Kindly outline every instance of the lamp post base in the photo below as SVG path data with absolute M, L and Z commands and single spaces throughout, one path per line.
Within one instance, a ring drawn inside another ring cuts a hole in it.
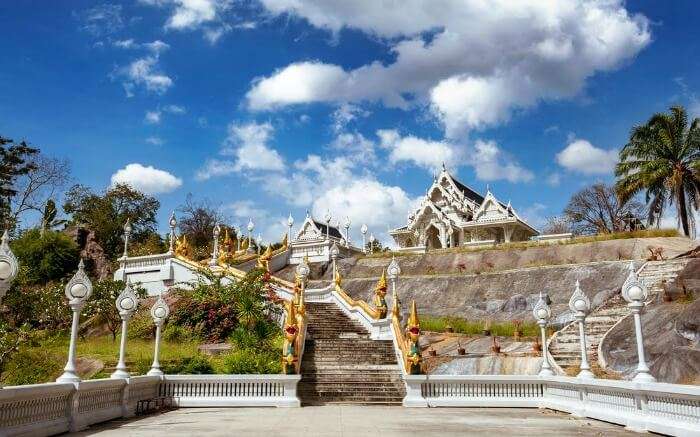
M 73 383 L 80 382 L 81 378 L 77 376 L 74 372 L 65 371 L 56 381 L 58 383 Z
M 151 368 L 147 373 L 148 376 L 161 376 L 165 374 L 159 369 L 161 368 Z
M 634 382 L 657 382 L 656 378 L 651 375 L 648 371 L 638 371 L 634 378 L 633 379 Z
M 118 369 L 110 375 L 111 380 L 112 379 L 127 379 L 131 376 L 130 375 L 125 369 Z
M 555 373 L 549 368 L 542 368 L 538 374 L 538 376 L 555 376 Z
M 577 378 L 582 379 L 595 379 L 595 375 L 589 370 L 587 369 L 583 369 L 578 373 Z

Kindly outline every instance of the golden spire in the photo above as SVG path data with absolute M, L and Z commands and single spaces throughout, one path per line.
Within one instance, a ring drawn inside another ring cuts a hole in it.
M 397 317 L 400 317 L 400 304 L 398 296 L 396 292 L 394 291 L 393 295 L 393 299 L 392 314 Z
M 265 251 L 262 256 L 263 259 L 268 260 L 272 257 L 272 250 L 271 245 L 268 245 Z
M 288 235 L 289 234 L 285 233 L 282 240 L 282 247 L 287 248 L 288 244 Z
M 408 321 L 408 326 L 419 326 L 420 324 L 418 316 L 416 303 L 414 299 L 412 302 L 411 309 Z
M 382 274 L 375 287 L 376 292 L 377 291 L 386 291 L 387 287 L 386 275 L 386 271 L 384 270 L 383 269 Z

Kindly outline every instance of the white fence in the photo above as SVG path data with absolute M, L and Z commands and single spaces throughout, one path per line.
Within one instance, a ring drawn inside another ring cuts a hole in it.
M 507 407 L 548 408 L 569 413 L 575 416 L 592 418 L 622 425 L 634 431 L 648 431 L 679 436 L 700 436 L 700 387 L 694 386 L 658 383 L 639 383 L 628 381 L 596 380 L 585 380 L 567 377 L 555 377 L 495 375 L 406 375 L 407 394 L 403 405 L 413 407 Z
M 135 415 L 138 401 L 170 396 L 173 405 L 185 407 L 246 406 L 262 406 L 295 407 L 300 405 L 295 391 L 300 375 L 167 375 L 165 376 L 139 376 L 126 379 L 107 379 L 83 381 L 78 383 L 54 383 L 20 386 L 0 387 L 0 437 L 24 435 L 45 436 L 84 429 L 93 424 Z
M 264 406 L 287 407 L 299 407 L 300 403 L 296 394 L 296 387 L 301 375 L 165 375 L 159 389 L 160 396 L 172 397 L 175 405 L 182 407 L 231 407 L 240 406 L 251 407 Z

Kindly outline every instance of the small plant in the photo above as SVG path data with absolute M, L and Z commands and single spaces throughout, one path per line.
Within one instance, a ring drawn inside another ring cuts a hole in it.
M 492 337 L 492 342 L 491 351 L 495 354 L 499 354 L 501 350 L 501 347 L 498 341 L 496 336 Z
M 490 336 L 491 334 L 492 320 L 488 319 L 486 320 L 485 320 L 483 325 L 482 334 L 486 336 Z
M 429 355 L 429 356 L 433 357 L 437 356 L 437 351 L 435 350 L 431 347 L 428 351 Z
M 513 332 L 513 336 L 515 340 L 519 340 L 523 335 L 522 325 L 522 321 L 520 320 L 515 320 L 511 323 L 513 323 L 514 330 Z
M 458 341 L 458 345 L 457 354 L 460 355 L 464 356 L 466 352 L 464 347 L 460 344 L 462 343 Z
M 447 324 L 445 328 L 445 333 L 454 333 L 454 329 L 451 325 Z

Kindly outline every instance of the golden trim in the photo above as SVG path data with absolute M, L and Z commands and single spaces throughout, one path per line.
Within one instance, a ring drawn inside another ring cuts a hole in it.
M 340 297 L 351 307 L 358 307 L 364 311 L 369 317 L 375 320 L 379 320 L 381 317 L 381 313 L 378 309 L 373 308 L 366 302 L 362 300 L 356 300 L 349 296 L 345 291 L 339 284 L 335 284 L 335 290 Z

